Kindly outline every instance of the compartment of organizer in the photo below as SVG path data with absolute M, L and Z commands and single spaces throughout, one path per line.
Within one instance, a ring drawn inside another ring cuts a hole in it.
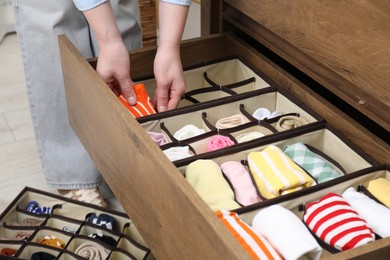
M 53 257 L 57 257 L 61 254 L 62 250 L 54 247 L 28 242 L 30 243 L 28 243 L 24 244 L 14 256 L 18 259 L 53 259 Z
M 322 257 L 328 257 L 343 251 L 353 250 L 354 246 L 364 247 L 379 239 L 388 239 L 390 227 L 380 228 L 386 226 L 386 222 L 380 221 L 371 221 L 378 216 L 383 219 L 390 215 L 390 209 L 364 196 L 359 190 L 359 186 L 366 185 L 371 181 L 379 178 L 390 179 L 389 165 L 378 165 L 357 172 L 344 179 L 335 179 L 327 183 L 314 192 L 301 191 L 283 197 L 279 197 L 251 207 L 239 209 L 235 211 L 238 215 L 239 219 L 246 223 L 253 232 L 272 244 L 283 257 L 296 259 L 303 255 L 318 259 L 319 253 L 318 249 L 322 250 Z M 369 243 L 362 240 L 361 245 L 353 243 L 360 240 L 359 233 L 352 233 L 362 231 L 372 233 L 365 227 L 352 229 L 353 220 L 363 224 L 360 219 L 356 219 L 356 214 L 365 221 L 369 229 L 387 233 L 386 237 L 382 238 L 376 234 L 370 236 Z M 348 205 L 333 194 L 342 195 L 347 196 Z M 290 233 L 290 227 L 298 223 L 301 227 Z M 309 204 L 319 202 L 322 198 L 325 203 L 321 205 Z M 305 210 L 313 206 L 307 214 L 304 219 Z M 320 236 L 326 232 L 325 238 L 319 238 L 315 232 Z M 365 205 L 374 211 L 362 209 Z M 293 213 L 295 219 L 291 222 L 291 213 Z M 335 248 L 336 242 L 341 248 Z M 382 211 L 374 213 L 375 209 Z M 344 236 L 349 233 L 349 237 Z M 265 209 L 268 211 L 260 212 Z M 373 206 L 373 202 L 377 204 Z M 261 215 L 266 213 L 269 215 Z
M 0 258 L 3 257 L 9 257 L 14 256 L 21 247 L 23 244 L 23 242 L 21 241 L 14 241 L 4 240 L 0 240 Z
M 125 213 L 103 208 L 90 204 L 71 200 L 58 195 L 26 187 L 19 194 L 11 203 L 0 216 L 0 250 L 4 249 L 0 255 L 11 254 L 24 259 L 29 259 L 34 253 L 43 256 L 49 254 L 61 259 L 84 259 L 79 255 L 94 249 L 93 246 L 103 249 L 99 252 L 107 256 L 116 248 L 118 242 L 122 237 L 129 239 L 134 246 L 132 247 L 122 241 L 121 250 L 130 255 L 134 254 L 139 259 L 154 259 L 153 255 L 135 226 Z M 89 242 L 93 245 L 92 249 L 87 244 L 85 250 L 80 247 Z M 46 214 L 39 214 L 42 210 Z
M 268 87 L 272 84 L 258 71 L 254 71 L 249 64 L 239 57 L 225 57 L 227 58 L 210 61 L 184 68 L 184 76 L 187 86 L 186 92 L 183 97 L 178 107 L 183 107 L 203 102 L 221 98 Z M 156 87 L 156 82 L 154 78 L 151 78 L 143 80 L 136 80 L 136 83 L 143 83 L 145 86 L 149 95 L 153 94 Z
M 173 162 L 210 207 L 215 211 L 222 208 L 233 210 L 256 204 L 260 204 L 270 199 L 303 190 L 314 191 L 319 189 L 329 181 L 348 179 L 350 175 L 364 169 L 372 167 L 376 163 L 347 139 L 342 137 L 330 126 L 322 127 L 317 125 L 315 129 L 305 129 L 299 132 L 292 132 L 277 136 L 272 140 L 260 140 L 246 143 L 201 155 L 191 157 Z M 291 147 L 296 147 L 298 154 L 286 155 Z M 302 164 L 302 155 L 306 156 Z
M 322 123 L 323 121 L 318 115 L 294 98 L 286 93 L 275 88 L 271 87 L 238 95 L 227 102 L 226 100 L 219 100 L 188 109 L 168 111 L 169 115 L 165 114 L 157 114 L 155 117 L 151 116 L 138 119 L 144 129 L 156 143 L 164 150 L 174 147 L 188 145 L 195 149 L 190 149 L 191 156 L 207 152 L 208 138 L 217 135 L 231 136 L 234 143 L 244 142 L 273 135 L 282 132 L 289 130 L 295 130 L 309 125 Z M 259 113 L 263 115 L 268 111 L 268 115 L 262 118 L 258 117 Z M 249 139 L 249 134 L 253 135 Z

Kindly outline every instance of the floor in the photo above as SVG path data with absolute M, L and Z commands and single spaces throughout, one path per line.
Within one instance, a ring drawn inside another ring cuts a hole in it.
M 21 191 L 26 186 L 32 187 L 55 193 L 57 191 L 47 186 L 44 178 L 35 140 L 28 102 L 21 56 L 16 33 L 12 33 L 7 35 L 0 43 L 0 214 Z M 122 210 L 120 205 L 106 185 L 103 185 L 102 191 L 111 208 L 118 210 Z

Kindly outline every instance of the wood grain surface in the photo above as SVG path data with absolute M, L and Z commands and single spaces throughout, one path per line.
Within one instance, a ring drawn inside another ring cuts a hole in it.
M 64 79 L 70 124 L 91 156 L 109 186 L 150 247 L 154 255 L 159 259 L 250 259 L 250 257 L 213 213 L 173 164 L 167 158 L 127 110 L 118 100 L 89 63 L 85 60 L 66 36 L 61 35 L 59 39 Z
M 242 30 L 247 33 L 314 79 L 368 117 L 372 119 L 385 129 L 390 130 L 390 6 L 390 2 L 386 0 L 367 1 L 361 0 L 340 1 L 334 0 L 325 1 L 315 0 L 285 1 L 281 0 L 267 1 L 252 0 L 248 1 L 226 0 L 225 14 Z M 239 10 L 236 14 L 234 10 Z

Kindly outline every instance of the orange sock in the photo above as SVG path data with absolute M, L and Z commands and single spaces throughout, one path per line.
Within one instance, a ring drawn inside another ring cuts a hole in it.
M 144 85 L 145 84 L 137 84 L 133 86 L 133 89 L 135 93 L 137 98 L 137 102 L 136 104 L 132 106 L 128 104 L 124 97 L 120 94 L 118 97 L 122 104 L 124 104 L 127 109 L 132 113 L 135 118 L 137 118 L 157 113 L 151 101 Z

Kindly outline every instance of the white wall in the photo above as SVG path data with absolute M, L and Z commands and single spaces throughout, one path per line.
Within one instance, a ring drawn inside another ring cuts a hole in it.
M 201 18 L 200 1 L 192 1 L 189 11 L 185 28 L 182 39 L 188 39 L 193 38 L 200 37 L 201 33 L 201 23 L 200 25 Z

